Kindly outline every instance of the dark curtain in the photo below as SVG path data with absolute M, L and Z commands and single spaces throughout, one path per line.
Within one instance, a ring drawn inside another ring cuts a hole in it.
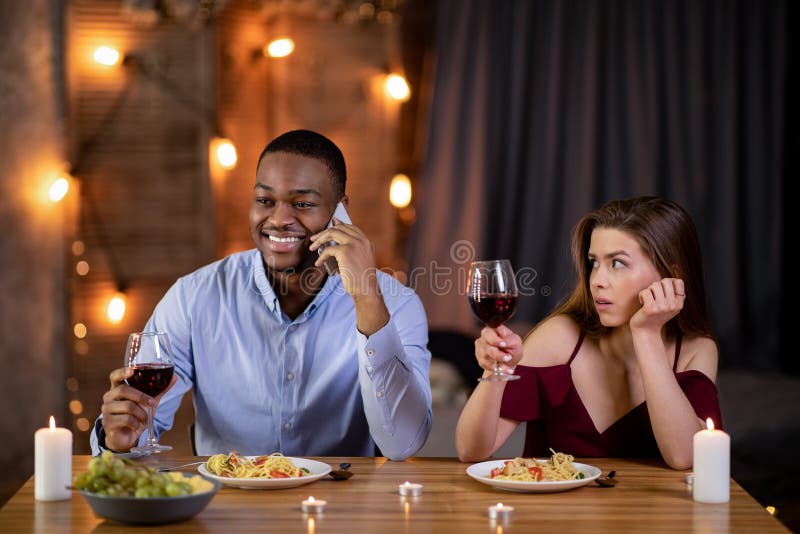
M 417 223 L 411 240 L 412 283 L 424 300 L 432 328 L 471 331 L 475 328 L 463 291 L 466 255 L 510 258 L 527 288 L 515 317 L 534 324 L 568 294 L 575 281 L 569 253 L 570 233 L 580 216 L 611 199 L 654 193 L 682 204 L 693 215 L 703 246 L 709 304 L 721 347 L 721 366 L 779 370 L 782 273 L 783 120 L 785 101 L 785 5 L 783 1 L 669 1 L 441 0 L 438 5 L 435 41 L 435 64 L 425 156 L 419 186 Z M 440 276 L 450 273 L 453 289 L 447 292 Z

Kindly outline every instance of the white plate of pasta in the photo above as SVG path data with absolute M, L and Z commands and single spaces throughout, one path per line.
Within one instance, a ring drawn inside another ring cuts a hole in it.
M 600 469 L 590 465 L 574 462 L 573 456 L 560 453 L 554 453 L 552 458 L 546 459 L 520 458 L 488 461 L 475 464 L 468 467 L 466 471 L 469 476 L 478 481 L 498 489 L 521 492 L 538 492 L 542 493 L 566 491 L 586 485 L 598 478 L 601 473 Z
M 198 470 L 201 474 L 228 486 L 249 489 L 279 489 L 296 487 L 313 482 L 327 475 L 331 470 L 331 466 L 319 461 L 295 457 L 289 457 L 276 453 L 271 455 L 249 456 L 239 455 L 234 450 L 229 454 L 220 454 L 210 457 L 207 462 L 198 466 Z

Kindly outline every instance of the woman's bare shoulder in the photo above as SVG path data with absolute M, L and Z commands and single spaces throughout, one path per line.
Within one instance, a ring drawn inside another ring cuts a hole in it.
M 524 350 L 520 365 L 544 367 L 563 364 L 567 362 L 580 336 L 580 327 L 571 317 L 562 314 L 548 318 L 537 326 L 526 336 L 523 346 Z
M 696 336 L 692 337 L 686 337 L 682 342 L 681 352 L 678 363 L 678 371 L 695 370 L 701 371 L 713 381 L 716 381 L 716 377 L 718 364 L 718 350 L 716 342 L 711 338 L 704 336 Z

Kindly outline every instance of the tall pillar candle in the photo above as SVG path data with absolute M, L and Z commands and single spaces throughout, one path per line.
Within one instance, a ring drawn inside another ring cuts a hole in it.
M 72 462 L 72 434 L 67 428 L 56 428 L 54 417 L 50 416 L 50 428 L 41 428 L 35 432 L 35 498 L 42 501 L 63 500 L 71 498 Z
M 693 497 L 695 501 L 706 503 L 721 503 L 728 502 L 730 498 L 730 436 L 721 430 L 714 429 L 713 421 L 709 418 L 707 422 L 707 429 L 695 433 L 693 441 L 693 462 L 694 466 Z

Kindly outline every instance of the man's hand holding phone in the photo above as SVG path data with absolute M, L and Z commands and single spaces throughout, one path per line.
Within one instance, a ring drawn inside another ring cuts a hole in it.
M 350 218 L 342 202 L 338 202 L 333 215 L 326 228 L 326 229 L 334 227 L 334 221 L 336 221 L 351 224 Z M 338 264 L 334 255 L 326 259 L 323 263 L 328 274 L 331 276 L 338 272 Z M 326 247 L 338 245 L 335 241 L 331 241 L 324 243 L 317 248 L 318 254 L 321 256 Z
M 389 321 L 389 313 L 385 306 L 378 284 L 374 245 L 361 229 L 351 223 L 343 205 L 339 203 L 328 227 L 322 231 L 311 236 L 312 242 L 310 250 L 319 250 L 319 256 L 315 263 L 318 268 L 330 260 L 335 260 L 345 290 L 353 298 L 356 305 L 357 323 L 358 329 L 366 335 L 370 335 L 384 326 Z

